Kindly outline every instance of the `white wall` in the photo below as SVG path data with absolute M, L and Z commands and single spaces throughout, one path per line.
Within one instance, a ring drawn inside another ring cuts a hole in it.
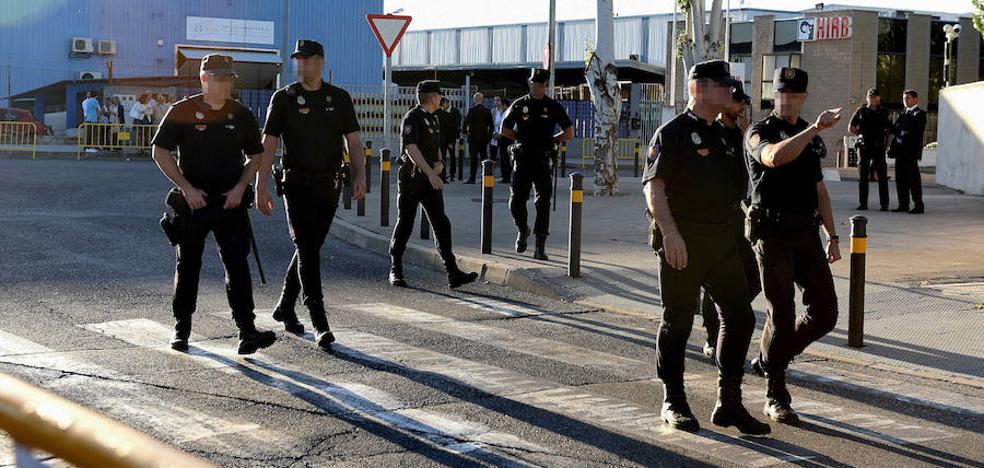
M 984 80 L 975 83 L 953 86 L 945 89 L 940 92 L 937 159 L 937 183 L 975 195 L 984 195 L 984 104 Z

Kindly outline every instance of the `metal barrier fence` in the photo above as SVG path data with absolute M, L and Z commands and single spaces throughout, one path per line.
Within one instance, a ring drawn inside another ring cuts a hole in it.
M 151 141 L 157 126 L 152 124 L 137 124 L 129 125 L 105 123 L 93 123 L 85 122 L 78 127 L 77 150 L 77 158 L 81 159 L 82 152 L 90 147 L 99 150 L 122 150 L 126 149 L 149 150 L 151 146 Z
M 579 168 L 593 167 L 594 161 L 594 138 L 573 138 L 568 143 L 568 161 L 573 162 L 580 159 Z M 641 150 L 641 154 L 645 154 L 646 142 L 640 139 L 625 138 L 617 139 L 616 146 L 616 157 L 618 161 L 634 161 L 635 157 L 635 144 L 639 142 Z M 571 157 L 572 153 L 578 156 Z
M 14 449 L 17 455 L 29 455 L 28 448 L 41 450 L 79 467 L 136 467 L 140 466 L 205 468 L 213 465 L 172 448 L 138 431 L 40 388 L 33 386 L 9 376 L 0 374 L 0 430 L 9 434 L 14 440 Z
M 342 84 L 338 86 L 346 90 L 352 98 L 356 113 L 361 129 L 361 137 L 365 140 L 371 140 L 382 143 L 381 149 L 388 144 L 383 142 L 384 128 L 384 105 L 382 85 L 347 85 Z M 404 114 L 410 109 L 416 105 L 416 87 L 393 87 L 391 94 L 391 136 L 396 144 L 401 134 L 401 125 Z M 445 95 L 454 106 L 460 110 L 463 118 L 469 107 L 468 103 L 470 98 L 465 96 L 463 88 L 443 88 Z
M 0 151 L 31 151 L 32 159 L 36 158 L 37 134 L 37 129 L 36 124 L 29 122 L 0 121 Z

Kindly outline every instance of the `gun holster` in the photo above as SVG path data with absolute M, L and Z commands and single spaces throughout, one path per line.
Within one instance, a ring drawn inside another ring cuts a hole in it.
M 756 205 L 751 205 L 746 201 L 742 201 L 741 206 L 742 211 L 745 213 L 744 232 L 746 239 L 753 243 L 762 238 L 767 226 L 769 219 L 766 211 L 762 208 Z
M 351 176 L 351 165 L 348 163 L 343 163 L 341 167 L 340 173 L 340 177 L 341 181 L 343 187 L 351 188 L 352 181 Z
M 654 254 L 658 255 L 663 250 L 663 236 L 653 216 L 647 208 L 645 214 L 649 223 L 649 231 L 648 244 L 653 250 Z
M 177 224 L 172 216 L 165 211 L 160 221 L 160 225 L 170 245 L 175 246 L 178 244 L 180 239 Z

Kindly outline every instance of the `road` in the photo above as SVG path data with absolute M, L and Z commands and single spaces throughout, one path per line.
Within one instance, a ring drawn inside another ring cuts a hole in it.
M 675 433 L 659 424 L 657 406 L 661 393 L 655 380 L 655 319 L 620 315 L 531 295 L 484 283 L 449 292 L 437 271 L 407 267 L 412 289 L 400 291 L 385 284 L 388 259 L 331 239 L 322 260 L 329 317 L 338 340 L 331 355 L 315 348 L 311 337 L 282 334 L 273 347 L 246 358 L 235 355 L 236 331 L 226 302 L 220 263 L 213 247 L 207 249 L 191 351 L 186 355 L 168 350 L 173 253 L 157 227 L 167 183 L 148 162 L 0 160 L 0 371 L 39 385 L 106 414 L 188 452 L 224 466 L 733 466 L 984 466 L 984 390 L 820 360 L 801 360 L 792 365 L 791 390 L 805 423 L 796 428 L 773 425 L 772 436 L 751 438 L 709 424 L 716 389 L 715 367 L 699 353 L 704 334 L 695 330 L 686 360 L 690 402 L 705 428 L 698 434 Z M 269 284 L 254 286 L 259 326 L 274 327 L 270 315 L 291 250 L 280 206 L 272 219 L 252 215 Z M 744 391 L 752 413 L 760 416 L 765 381 L 750 375 Z M 0 466 L 10 466 L 10 440 L 0 437 Z

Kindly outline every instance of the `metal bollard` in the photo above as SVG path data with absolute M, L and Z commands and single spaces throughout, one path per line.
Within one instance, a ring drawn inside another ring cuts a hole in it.
M 568 276 L 574 278 L 580 277 L 581 230 L 582 216 L 583 192 L 583 176 L 579 173 L 575 172 L 570 175 L 571 180 L 569 230 L 568 263 Z
M 367 140 L 364 147 L 365 169 L 365 193 L 367 194 L 371 192 L 372 170 L 372 142 Z
M 492 225 L 493 203 L 495 176 L 495 160 L 487 159 L 482 162 L 483 188 L 482 197 L 481 242 L 481 254 L 492 254 Z
M 389 222 L 389 217 L 390 165 L 390 150 L 387 148 L 383 148 L 380 153 L 381 162 L 380 165 L 380 226 L 388 226 Z
M 422 205 L 420 208 L 420 238 L 425 240 L 430 238 L 430 225 L 429 220 Z
M 465 139 L 460 138 L 458 144 L 458 152 L 457 159 L 458 157 L 457 166 L 457 178 L 459 182 L 463 179 L 464 167 Z
M 633 170 L 634 177 L 639 177 L 640 163 L 640 146 L 641 146 L 639 141 L 635 141 L 634 144 L 634 172 Z
M 560 147 L 561 157 L 561 177 L 566 177 L 566 171 L 567 149 L 566 141 L 561 143 Z
M 866 227 L 868 218 L 858 215 L 850 217 L 851 225 L 851 241 L 849 309 L 848 338 L 848 345 L 855 348 L 861 348 L 863 344 L 864 306 L 865 264 L 867 242 Z

